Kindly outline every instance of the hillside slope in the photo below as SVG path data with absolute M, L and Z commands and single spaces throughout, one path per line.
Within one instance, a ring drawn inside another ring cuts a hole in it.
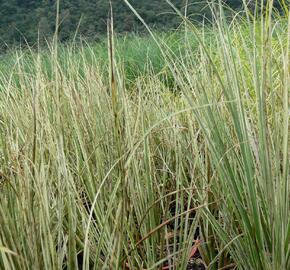
M 39 39 L 42 41 L 52 36 L 55 28 L 56 1 L 52 0 L 0 0 L 0 41 L 2 45 L 23 42 L 27 41 L 30 45 Z M 79 34 L 88 38 L 96 38 L 106 32 L 106 25 L 109 9 L 109 1 L 99 0 L 60 0 L 60 16 L 61 20 L 60 35 L 60 40 L 65 41 L 71 39 L 74 35 L 79 23 Z M 165 0 L 131 0 L 130 2 L 138 11 L 150 26 L 160 29 L 164 29 L 176 28 L 180 22 L 178 16 L 172 14 L 172 10 Z M 143 27 L 135 16 L 126 5 L 123 0 L 112 0 L 113 4 L 115 20 L 115 27 L 117 32 L 143 31 Z M 182 10 L 187 1 L 189 5 L 189 11 L 193 20 L 201 21 L 209 10 L 205 8 L 207 1 L 188 0 L 171 0 L 172 3 Z M 237 7 L 241 4 L 242 0 L 228 0 L 227 3 L 233 7 Z

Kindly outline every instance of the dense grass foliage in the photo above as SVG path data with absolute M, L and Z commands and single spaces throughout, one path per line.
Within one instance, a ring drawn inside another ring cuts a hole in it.
M 270 1 L 264 16 L 256 16 L 249 13 L 243 19 L 237 15 L 230 23 L 224 22 L 222 10 L 211 27 L 196 27 L 185 19 L 183 30 L 170 36 L 151 33 L 151 38 L 134 37 L 116 40 L 108 61 L 107 44 L 59 46 L 55 42 L 48 51 L 17 51 L 1 58 L 0 77 L 0 269 L 163 269 L 185 269 L 193 248 L 197 247 L 203 263 L 208 269 L 283 270 L 290 269 L 290 185 L 289 158 L 290 16 L 273 18 Z
M 152 73 L 160 78 L 167 78 L 164 82 L 170 83 L 172 79 L 166 60 L 161 54 L 159 46 L 155 42 L 153 38 L 149 36 L 142 36 L 131 34 L 121 36 L 117 36 L 115 43 L 115 57 L 124 74 L 124 82 L 127 84 L 134 84 L 134 80 L 140 76 L 146 76 L 149 67 L 150 70 L 149 77 Z M 58 49 L 58 64 L 62 70 L 67 76 L 70 71 L 68 61 L 76 63 L 79 75 L 84 74 L 84 67 L 88 64 L 95 66 L 97 65 L 102 67 L 102 75 L 109 76 L 108 53 L 107 39 L 97 42 L 92 42 L 88 43 L 84 41 L 80 43 L 68 44 L 59 44 Z M 2 74 L 11 75 L 10 71 L 15 69 L 15 63 L 20 56 L 25 71 L 32 72 L 36 72 L 37 67 L 35 66 L 34 61 L 38 54 L 41 54 L 40 66 L 46 71 L 49 78 L 52 79 L 53 75 L 53 60 L 50 49 L 39 48 L 39 50 L 25 49 L 20 52 L 14 48 L 4 54 L 0 55 L 0 70 Z M 180 27 L 179 31 L 169 32 L 164 33 L 158 32 L 153 33 L 164 43 L 166 44 L 174 55 L 182 55 L 189 46 L 193 50 L 197 50 L 198 42 L 192 34 L 187 34 L 187 42 L 185 45 L 185 35 L 184 28 Z M 212 33 L 210 29 L 204 29 L 206 32 L 206 39 L 208 43 L 212 41 Z M 17 77 L 17 74 L 12 75 Z

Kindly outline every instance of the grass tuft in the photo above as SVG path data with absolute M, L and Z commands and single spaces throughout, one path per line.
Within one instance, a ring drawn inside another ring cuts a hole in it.
M 213 8 L 214 22 L 210 25 L 196 26 L 176 10 L 184 21 L 184 30 L 170 34 L 150 33 L 151 37 L 115 38 L 111 29 L 108 44 L 58 45 L 56 34 L 54 44 L 47 51 L 18 50 L 1 57 L 0 76 L 0 269 L 168 269 L 186 269 L 193 252 L 207 269 L 241 269 L 286 270 L 290 268 L 289 108 L 290 70 L 289 62 L 290 42 L 290 18 L 284 1 L 285 15 L 275 13 L 272 0 L 268 2 L 259 14 L 246 8 L 230 20 L 224 16 L 222 5 Z

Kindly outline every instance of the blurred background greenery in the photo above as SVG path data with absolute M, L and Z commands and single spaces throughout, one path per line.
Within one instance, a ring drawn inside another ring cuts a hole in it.
M 9 46 L 22 44 L 23 45 L 43 44 L 51 39 L 55 30 L 56 4 L 56 0 L 0 0 L 0 47 L 2 51 Z M 78 37 L 82 37 L 88 40 L 97 40 L 101 38 L 107 30 L 107 21 L 109 10 L 109 1 L 103 0 L 62 0 L 60 3 L 60 18 L 61 24 L 59 30 L 59 37 L 62 42 L 69 41 L 74 37 L 78 28 Z M 149 26 L 160 31 L 165 30 L 176 29 L 180 24 L 180 18 L 176 15 L 171 15 L 174 13 L 168 4 L 165 0 L 131 0 L 130 2 L 139 13 Z M 123 33 L 134 32 L 140 33 L 144 32 L 144 27 L 126 5 L 123 0 L 112 0 L 114 13 L 115 29 L 117 33 Z M 193 21 L 202 22 L 210 18 L 211 11 L 206 0 L 172 0 L 171 2 L 178 8 L 184 12 L 186 5 L 188 14 Z M 230 8 L 239 9 L 242 4 L 243 0 L 226 0 L 225 2 Z

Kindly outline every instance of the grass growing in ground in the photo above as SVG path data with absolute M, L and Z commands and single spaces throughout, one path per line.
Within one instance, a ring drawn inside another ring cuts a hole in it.
M 187 31 L 174 47 L 168 39 L 152 34 L 158 45 L 149 45 L 155 49 L 147 54 L 145 47 L 148 40 L 137 37 L 128 43 L 138 48 L 132 56 L 123 48 L 122 54 L 117 48 L 110 66 L 103 48 L 96 49 L 91 46 L 79 46 L 77 53 L 73 46 L 39 53 L 18 51 L 1 67 L 0 80 L 0 189 L 0 269 L 160 269 L 166 265 L 171 269 L 185 269 L 193 246 L 197 246 L 202 260 L 208 269 L 290 269 L 289 153 L 290 21 L 289 16 L 272 18 L 270 0 L 265 17 L 242 18 L 238 16 L 229 24 L 220 17 L 212 27 L 209 41 L 208 30 L 187 23 Z

